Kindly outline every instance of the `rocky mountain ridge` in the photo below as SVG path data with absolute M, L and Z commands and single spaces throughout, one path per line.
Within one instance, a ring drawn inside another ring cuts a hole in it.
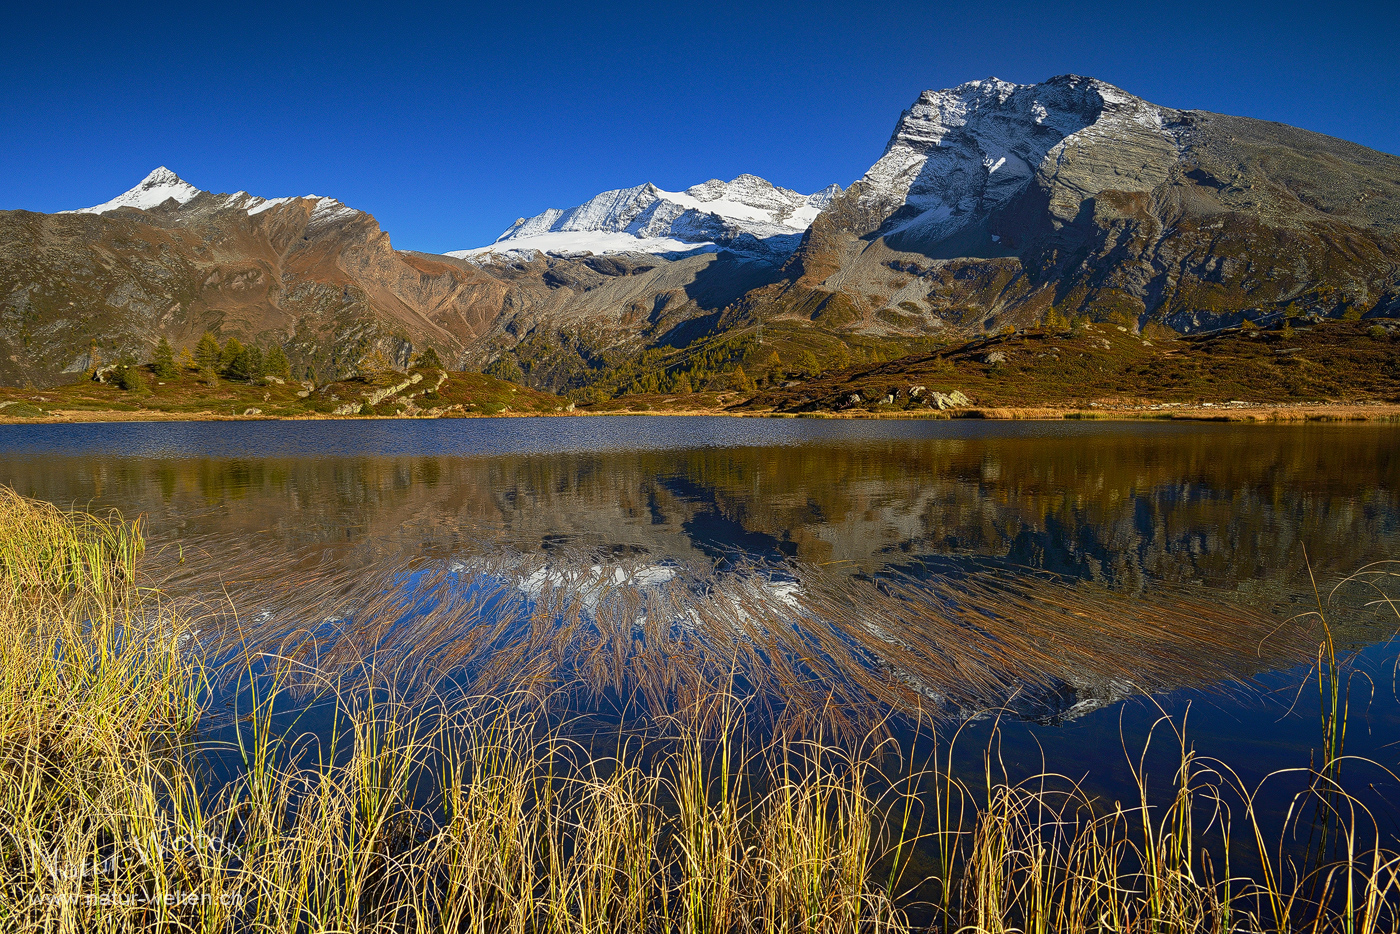
M 474 333 L 469 308 L 456 317 L 422 300 L 423 272 L 395 250 L 372 217 L 332 198 L 312 197 L 264 199 L 244 192 L 221 194 L 202 191 L 161 166 L 131 190 L 105 204 L 65 214 L 0 213 L 0 379 L 45 383 L 87 370 L 100 360 L 143 355 L 163 335 L 179 346 L 190 346 L 204 330 L 287 346 L 302 364 L 339 369 L 373 344 L 398 358 L 409 343 L 455 345 Z
M 1084 194 L 1108 188 L 1142 190 L 1163 181 L 1182 144 L 1178 113 L 1152 105 L 1095 79 L 1054 81 L 1039 85 L 1017 85 L 992 78 L 941 91 L 926 91 L 901 118 L 883 156 L 864 174 L 858 199 L 864 209 L 886 215 L 877 232 L 892 242 L 960 255 L 1012 254 L 1018 244 L 1013 224 L 990 225 L 1035 183 L 1047 188 L 1052 223 L 1072 223 Z M 1109 158 L 1094 158 L 1085 179 L 1062 172 L 1082 149 L 1110 146 Z
M 455 366 L 483 367 L 545 326 L 552 335 L 566 330 L 585 351 L 568 353 L 549 378 L 562 386 L 578 381 L 604 351 L 623 358 L 693 318 L 712 314 L 775 275 L 772 265 L 730 253 L 703 252 L 672 262 L 647 256 L 557 258 L 536 251 L 486 263 L 397 250 L 371 215 L 321 196 L 271 198 L 203 191 L 162 166 L 129 191 L 101 205 L 64 214 L 0 211 L 0 383 L 48 385 L 79 377 L 100 362 L 130 357 L 145 359 L 162 336 L 178 347 L 191 347 L 205 330 L 251 343 L 283 345 L 299 376 L 309 369 L 323 380 L 353 374 L 359 360 L 374 351 L 404 365 L 415 350 L 431 346 Z
M 768 262 L 782 262 L 799 244 L 803 231 L 842 189 L 834 184 L 810 196 L 775 186 L 760 177 L 744 174 L 726 183 L 715 178 L 680 192 L 664 191 L 649 183 L 631 188 L 603 192 L 581 205 L 564 210 L 551 209 L 529 218 L 520 218 L 490 246 L 448 253 L 460 258 L 527 257 L 536 252 L 562 256 L 643 253 L 674 259 L 698 252 L 715 252 L 725 249 Z

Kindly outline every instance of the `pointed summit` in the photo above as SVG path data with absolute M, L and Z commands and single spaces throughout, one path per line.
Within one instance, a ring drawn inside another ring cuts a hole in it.
M 166 166 L 159 166 L 151 172 L 136 186 L 108 202 L 91 207 L 63 213 L 83 213 L 100 214 L 122 207 L 131 207 L 143 210 L 149 210 L 172 199 L 183 205 L 197 197 L 201 191 L 183 180 Z

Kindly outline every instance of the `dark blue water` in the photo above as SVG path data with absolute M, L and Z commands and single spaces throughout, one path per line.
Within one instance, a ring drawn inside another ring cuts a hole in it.
M 1102 439 L 1108 437 L 1166 438 L 1238 432 L 1238 427 L 1182 422 L 1065 422 L 789 419 L 690 417 L 599 416 L 558 418 L 489 418 L 453 420 L 335 421 L 128 422 L 81 424 L 12 424 L 0 426 L 0 455 L 113 455 L 158 458 L 473 456 L 676 450 L 712 448 L 811 446 L 968 439 Z M 1255 432 L 1270 433 L 1269 427 L 1255 427 Z

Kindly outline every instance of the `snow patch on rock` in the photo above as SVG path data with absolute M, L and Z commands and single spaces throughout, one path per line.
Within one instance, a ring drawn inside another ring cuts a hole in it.
M 349 218 L 362 213 L 345 205 L 336 199 L 310 194 L 300 197 L 292 196 L 267 199 L 242 191 L 225 196 L 214 196 L 188 183 L 166 167 L 162 166 L 154 170 L 134 188 L 101 205 L 61 213 L 83 213 L 100 214 L 123 207 L 150 210 L 173 200 L 182 207 L 189 205 L 201 196 L 210 195 L 210 199 L 202 200 L 191 208 L 219 210 L 232 209 L 245 211 L 249 216 L 255 216 L 284 204 L 304 200 L 314 201 L 310 218 L 311 224 L 323 224 Z

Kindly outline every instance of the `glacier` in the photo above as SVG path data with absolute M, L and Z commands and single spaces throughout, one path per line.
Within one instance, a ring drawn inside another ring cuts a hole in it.
M 651 183 L 603 192 L 581 205 L 566 209 L 550 209 L 532 217 L 520 218 L 488 246 L 449 252 L 449 256 L 478 261 L 527 257 L 536 253 L 559 255 L 646 253 L 670 258 L 725 249 L 769 262 L 780 261 L 795 250 L 809 224 L 843 189 L 835 184 L 809 195 L 779 187 L 757 176 L 744 174 L 728 182 L 713 179 L 680 192 L 665 191 Z

